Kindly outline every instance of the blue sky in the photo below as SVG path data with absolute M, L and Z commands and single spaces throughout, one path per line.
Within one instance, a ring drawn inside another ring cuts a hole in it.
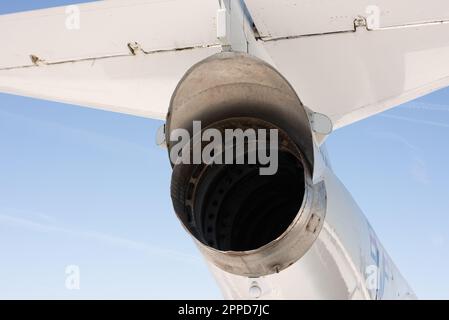
M 192 242 L 178 222 L 172 210 L 169 189 L 171 171 L 165 151 L 155 146 L 155 132 L 163 122 L 10 95 L 0 94 L 0 298 L 221 298 L 220 294 Z M 327 143 L 333 168 L 364 211 L 390 255 L 420 298 L 449 298 L 449 169 L 449 89 L 445 89 L 335 132 Z M 0 14 L 43 7 L 68 4 L 75 1 L 19 1 L 0 2 Z M 79 264 L 81 272 L 81 290 L 66 290 L 65 285 L 65 266 Z

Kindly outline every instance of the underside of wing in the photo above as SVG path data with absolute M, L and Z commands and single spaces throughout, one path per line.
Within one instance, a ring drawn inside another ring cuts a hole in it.
M 111 0 L 9 15 L 0 16 L 0 29 L 8 31 L 0 33 L 0 91 L 161 119 L 165 117 L 172 93 L 185 72 L 196 62 L 223 50 L 223 39 L 218 40 L 218 12 L 226 7 L 227 12 L 224 21 L 227 49 L 246 52 L 270 63 L 291 83 L 301 100 L 309 109 L 327 116 L 337 129 L 449 85 L 449 2 L 445 0 L 430 0 L 425 3 L 419 0 L 219 0 Z
M 424 2 L 417 0 L 284 0 L 277 1 L 264 0 L 246 0 L 246 5 L 255 26 L 260 45 L 265 53 L 295 88 L 303 103 L 313 110 L 327 115 L 332 121 L 336 129 L 386 110 L 395 106 L 449 85 L 449 2 L 445 0 L 432 0 Z
M 92 107 L 113 111 L 164 119 L 171 95 L 183 74 L 195 63 L 219 51 L 215 22 L 219 2 L 203 0 L 111 0 L 0 16 L 0 29 L 5 31 L 0 36 L 2 47 L 0 54 L 0 91 Z

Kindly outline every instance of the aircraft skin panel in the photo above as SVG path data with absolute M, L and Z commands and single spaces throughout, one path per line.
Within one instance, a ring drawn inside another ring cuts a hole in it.
M 49 63 L 115 56 L 131 55 L 129 43 L 137 42 L 141 49 L 146 52 L 154 52 L 189 48 L 213 46 L 219 43 L 216 37 L 216 12 L 218 8 L 218 1 L 202 0 L 110 0 L 33 11 L 0 16 L 0 29 L 8 31 L 1 33 L 0 69 L 34 65 L 29 55 L 34 55 L 44 62 Z
M 74 63 L 65 63 L 45 66 L 20 68 L 0 71 L 0 91 L 7 93 L 67 103 L 114 112 L 163 120 L 165 117 L 172 94 L 183 75 L 192 65 L 220 51 L 220 48 L 211 47 L 171 52 L 164 52 L 134 56 L 114 57 L 81 61 Z
M 361 27 L 355 32 L 332 34 L 271 41 L 259 42 L 281 73 L 286 77 L 296 90 L 303 103 L 312 110 L 326 115 L 332 120 L 335 129 L 358 121 L 449 85 L 449 38 L 445 36 L 449 31 L 449 24 L 439 24 L 369 31 Z
M 272 39 L 316 34 L 331 33 L 354 30 L 354 21 L 358 16 L 379 15 L 378 27 L 382 28 L 440 21 L 449 21 L 449 3 L 445 0 L 428 0 L 424 6 L 421 0 L 280 0 L 276 1 L 268 0 L 246 0 L 245 2 L 262 39 Z

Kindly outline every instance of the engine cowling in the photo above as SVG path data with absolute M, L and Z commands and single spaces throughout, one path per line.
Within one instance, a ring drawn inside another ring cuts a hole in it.
M 289 82 L 271 66 L 261 60 L 243 53 L 224 52 L 206 59 L 192 67 L 181 80 L 173 95 L 166 121 L 166 141 L 173 167 L 171 194 L 175 211 L 186 230 L 192 235 L 205 257 L 221 269 L 234 274 L 255 277 L 271 274 L 283 270 L 301 258 L 313 244 L 319 233 L 324 221 L 326 205 L 326 191 L 323 183 L 312 184 L 314 164 L 314 146 L 307 112 Z M 225 137 L 222 141 L 223 147 L 213 151 L 209 160 L 194 161 L 195 151 L 205 149 L 208 145 L 205 132 L 211 129 Z M 258 160 L 250 162 L 251 155 L 260 155 L 262 151 L 267 155 L 276 155 L 276 171 L 266 175 L 260 174 L 267 164 Z M 226 138 L 227 130 L 246 132 L 252 128 L 257 134 L 240 141 Z M 179 141 L 173 139 L 173 133 L 180 129 L 189 134 L 189 141 L 179 148 Z M 181 161 L 187 153 L 191 161 Z M 232 158 L 224 154 L 231 149 Z M 277 132 L 273 136 L 262 132 Z M 244 148 L 238 148 L 243 142 Z M 214 162 L 218 158 L 223 160 Z

